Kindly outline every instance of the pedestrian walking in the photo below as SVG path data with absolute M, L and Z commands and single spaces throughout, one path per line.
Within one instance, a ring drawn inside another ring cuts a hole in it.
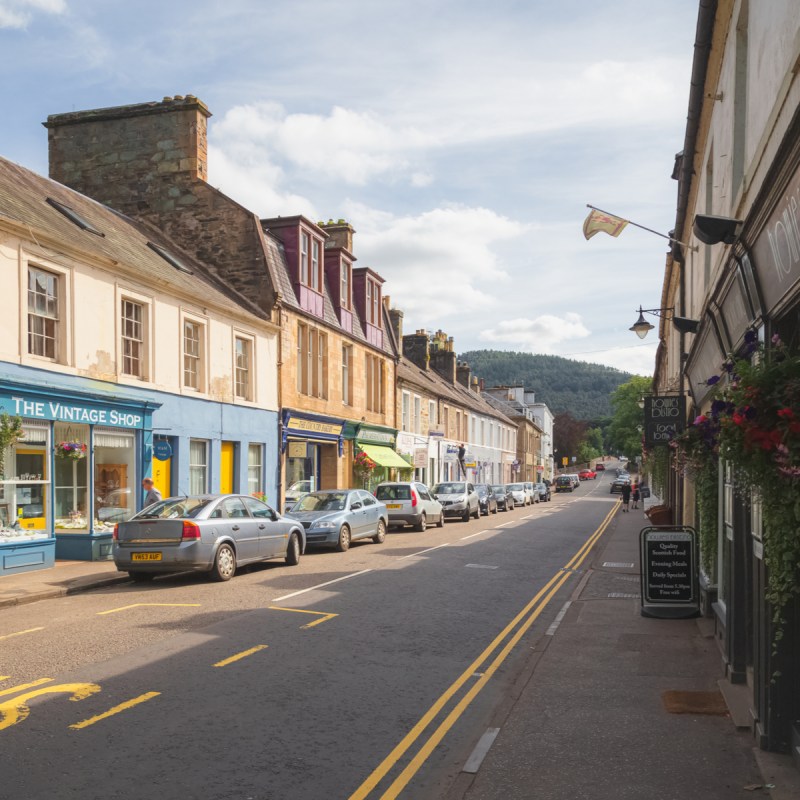
M 634 484 L 632 490 L 632 495 L 631 495 L 633 503 L 633 508 L 638 510 L 638 503 L 640 499 L 640 492 L 638 484 Z
M 153 504 L 162 500 L 162 496 L 159 490 L 154 487 L 153 479 L 145 477 L 142 481 L 142 487 L 145 492 L 145 495 L 143 509 Z
M 632 489 L 630 483 L 625 483 L 622 487 L 622 492 L 623 512 L 628 512 Z

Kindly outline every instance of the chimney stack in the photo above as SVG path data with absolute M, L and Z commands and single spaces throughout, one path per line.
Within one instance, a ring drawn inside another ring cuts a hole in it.
M 404 344 L 403 339 L 403 322 L 404 314 L 402 310 L 394 308 L 388 308 L 390 297 L 384 297 L 388 310 L 388 314 L 394 335 L 400 349 L 400 354 L 403 355 L 403 348 Z
M 414 334 L 402 336 L 402 354 L 423 371 L 428 371 L 430 362 L 430 341 L 427 332 L 423 329 L 419 329 Z

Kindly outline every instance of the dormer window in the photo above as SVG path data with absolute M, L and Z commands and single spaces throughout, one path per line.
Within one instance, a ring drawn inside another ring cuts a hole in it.
M 380 284 L 367 277 L 366 288 L 366 321 L 370 324 L 377 328 L 382 327 L 380 321 Z
M 305 285 L 309 285 L 309 260 L 310 236 L 305 233 L 301 233 L 301 254 L 300 277 L 300 282 Z
M 320 244 L 315 238 L 311 244 L 311 251 L 312 255 L 311 260 L 311 288 L 317 291 L 321 291 L 321 280 L 320 257 Z
M 351 265 L 345 261 L 341 261 L 341 287 L 340 291 L 341 305 L 342 308 L 348 310 L 352 308 L 351 289 Z

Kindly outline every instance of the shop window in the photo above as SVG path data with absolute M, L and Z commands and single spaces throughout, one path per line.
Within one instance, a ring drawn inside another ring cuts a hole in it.
M 24 436 L 15 446 L 9 447 L 4 456 L 4 473 L 0 486 L 0 542 L 48 538 L 47 527 L 48 448 L 49 428 L 24 424 L 23 428 Z
M 60 314 L 60 305 L 59 276 L 37 267 L 28 267 L 28 298 L 27 303 L 28 325 L 28 352 L 32 355 L 57 360 L 59 356 Z
M 60 533 L 75 532 L 86 532 L 89 527 L 89 516 L 91 512 L 88 490 L 88 465 L 90 461 L 89 438 L 89 429 L 87 425 L 68 425 L 56 422 L 54 430 L 54 448 L 55 452 L 54 467 L 54 520 L 56 532 Z
M 195 440 L 190 440 L 189 455 L 189 490 L 191 495 L 205 494 L 208 490 L 208 442 L 204 440 Z
M 135 471 L 135 439 L 132 433 L 118 429 L 96 427 L 94 431 L 93 447 L 94 461 L 94 530 L 99 531 L 111 530 L 114 524 L 128 519 L 136 510 Z
M 146 379 L 146 363 L 145 354 L 146 310 L 144 305 L 135 301 L 123 298 L 121 302 L 122 358 L 122 374 L 142 379 Z
M 183 328 L 184 370 L 184 386 L 195 391 L 204 391 L 205 330 L 205 326 L 197 321 L 185 319 Z
M 248 401 L 253 399 L 252 380 L 252 363 L 253 343 L 251 339 L 239 336 L 235 337 L 235 397 Z
M 259 495 L 263 490 L 263 446 L 260 444 L 250 444 L 248 447 L 248 493 L 252 495 Z

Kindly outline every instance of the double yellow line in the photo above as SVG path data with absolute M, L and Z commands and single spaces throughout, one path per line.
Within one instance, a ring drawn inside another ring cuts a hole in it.
M 473 685 L 462 697 L 428 738 L 398 776 L 381 796 L 381 800 L 394 800 L 406 786 L 460 717 L 478 695 L 542 612 L 556 593 L 583 562 L 596 542 L 606 529 L 618 507 L 615 503 L 601 524 L 566 565 L 555 574 L 548 582 L 496 637 L 486 649 L 472 662 L 455 682 L 443 693 L 408 733 L 350 797 L 349 800 L 364 800 L 394 767 L 451 700 L 470 679 L 474 677 L 490 658 L 494 657 Z M 502 644 L 511 635 L 507 642 Z

